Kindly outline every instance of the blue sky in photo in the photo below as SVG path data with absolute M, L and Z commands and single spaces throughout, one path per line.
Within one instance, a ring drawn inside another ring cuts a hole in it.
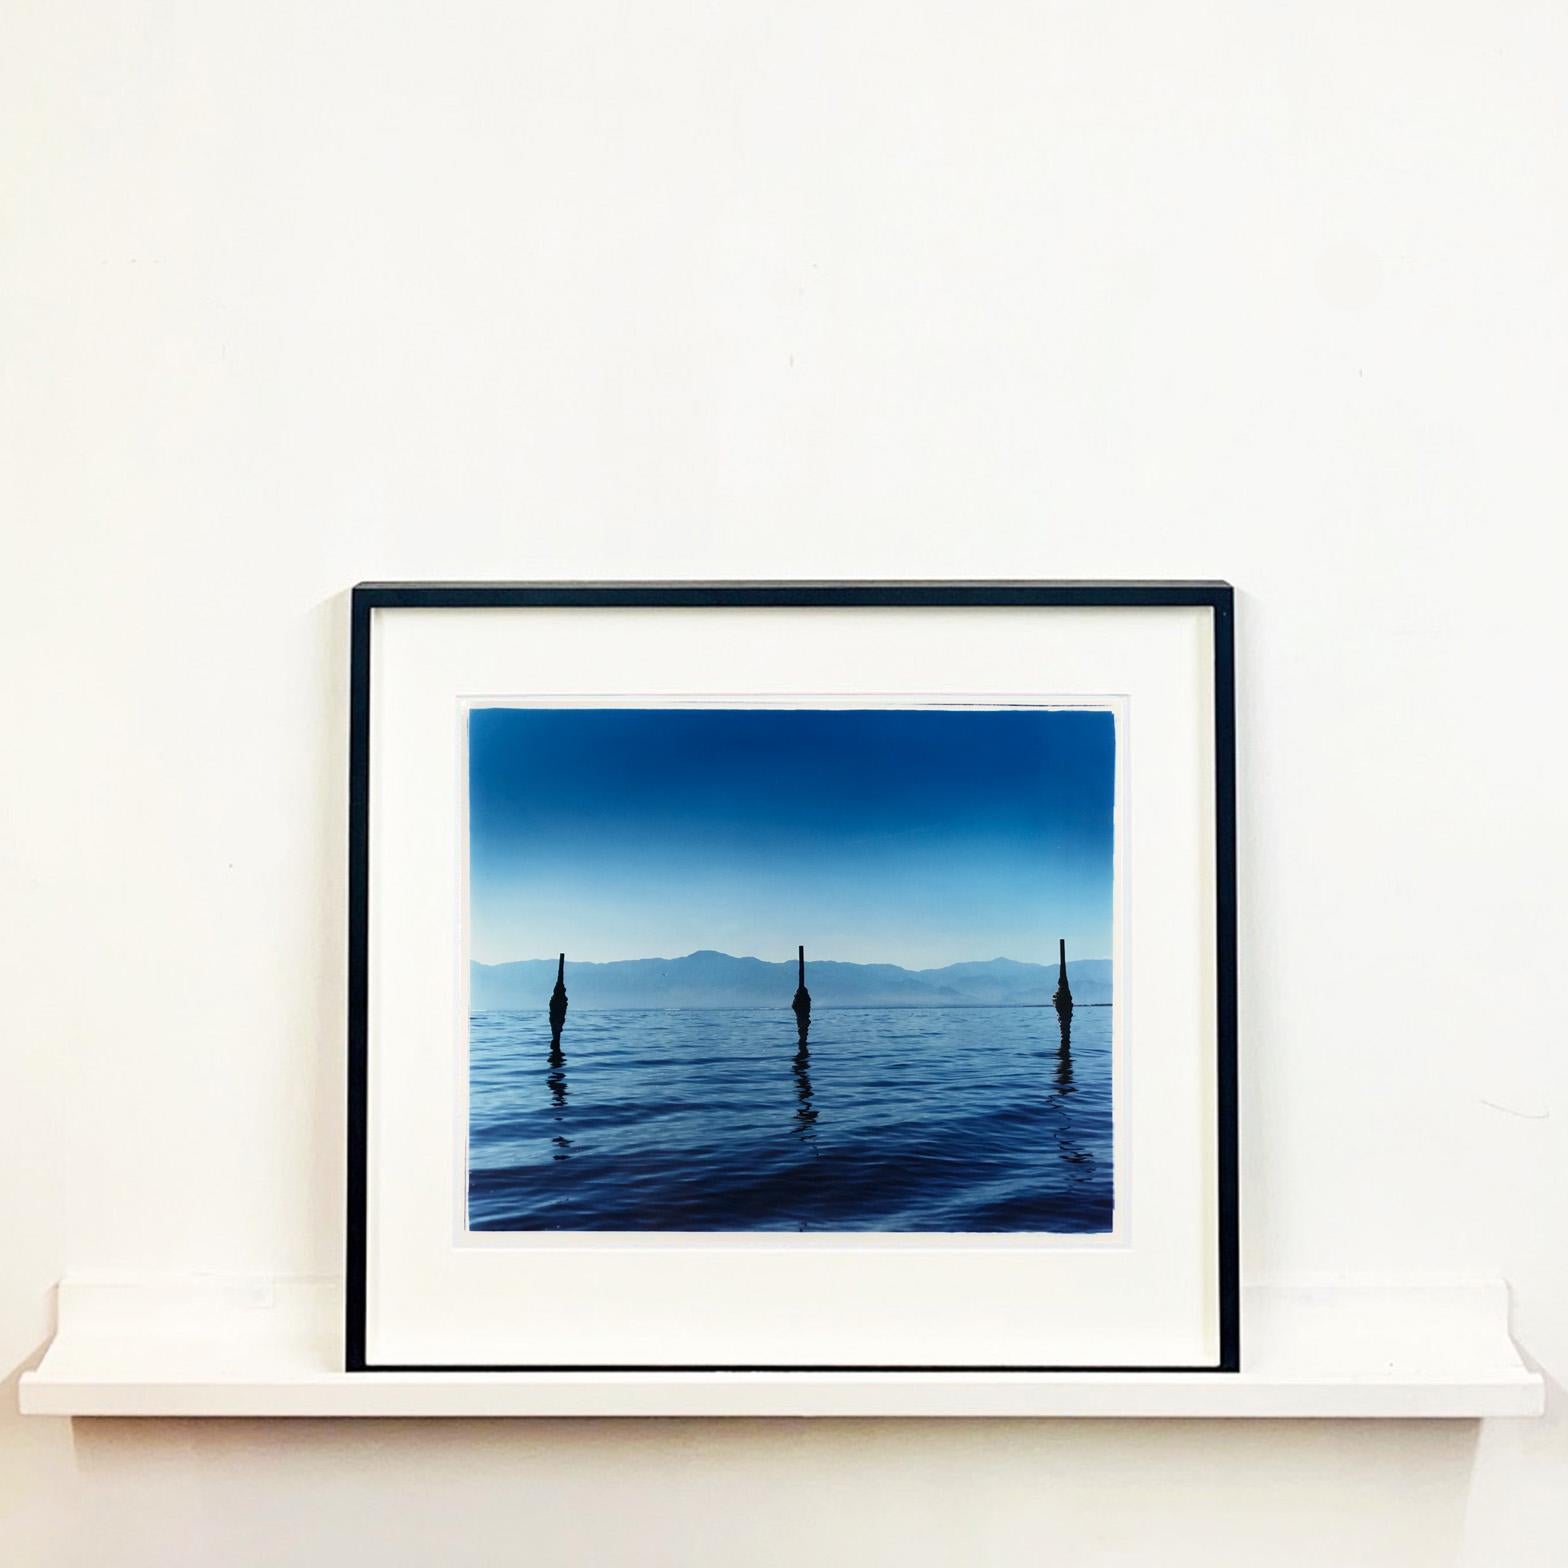
M 566 953 L 584 961 L 679 955 L 703 948 L 773 960 L 793 958 L 797 942 L 818 958 L 924 967 L 999 957 L 1054 963 L 1059 935 L 1074 959 L 1111 955 L 1115 734 L 1110 712 L 1069 710 L 534 709 L 474 708 L 469 717 L 471 956 L 486 964 Z

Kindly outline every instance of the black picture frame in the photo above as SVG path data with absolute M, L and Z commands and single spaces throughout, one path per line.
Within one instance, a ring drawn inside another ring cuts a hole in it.
M 362 582 L 351 593 L 348 906 L 348 1069 L 345 1294 L 345 1370 L 349 1372 L 624 1372 L 1065 1373 L 1234 1373 L 1240 1370 L 1235 665 L 1234 588 L 1222 580 L 1187 581 L 912 581 L 510 582 Z M 1212 611 L 1216 886 L 1217 1287 L 1219 1355 L 1213 1364 L 1190 1366 L 1022 1366 L 676 1365 L 505 1365 L 369 1363 L 366 1354 L 370 765 L 372 614 L 386 608 L 691 607 L 882 607 L 1197 608 Z

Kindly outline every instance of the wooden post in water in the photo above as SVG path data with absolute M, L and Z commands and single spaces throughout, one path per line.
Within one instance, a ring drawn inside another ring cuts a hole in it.
M 564 984 L 564 952 L 559 955 L 557 980 L 550 999 L 548 1012 L 551 1032 L 551 1046 L 552 1054 L 558 1054 L 560 1050 L 560 1040 L 568 1006 L 567 993 Z
M 798 986 L 791 1005 L 796 1017 L 800 1043 L 805 1046 L 810 1020 L 811 1000 L 805 981 L 804 948 L 802 944 L 798 950 Z
M 1053 997 L 1053 1003 L 1060 1016 L 1070 1016 L 1073 1009 L 1073 1001 L 1069 985 L 1065 952 L 1065 938 L 1059 940 L 1059 976 L 1058 985 Z

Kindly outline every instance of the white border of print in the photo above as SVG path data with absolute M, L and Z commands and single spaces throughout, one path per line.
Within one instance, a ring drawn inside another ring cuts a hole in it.
M 1218 1356 L 1213 614 L 1202 607 L 580 607 L 400 608 L 372 613 L 366 1268 L 366 1355 L 371 1365 L 1208 1365 Z M 748 702 L 811 691 L 863 702 L 865 692 L 921 691 L 958 703 L 984 692 L 1118 693 L 1126 705 L 1118 759 L 1123 925 L 1117 952 L 1116 1026 L 1139 1041 L 1135 1077 L 1117 1109 L 1117 1203 L 1137 1224 L 1110 1247 L 1085 1238 L 917 1237 L 879 1244 L 866 1238 L 550 1234 L 526 1245 L 459 1245 L 453 1231 L 454 1023 L 464 994 L 454 911 L 461 797 L 453 734 L 460 698 L 493 693 L 578 700 L 639 685 L 643 695 L 712 690 L 715 667 Z

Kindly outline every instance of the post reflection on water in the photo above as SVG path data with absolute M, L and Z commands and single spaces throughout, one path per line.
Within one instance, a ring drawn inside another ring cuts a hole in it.
M 810 1055 L 802 1030 L 800 1046 L 793 1060 L 792 1068 L 797 1098 L 796 1121 L 802 1137 L 810 1135 L 818 1118 L 818 1112 L 813 1103 L 813 1088 L 810 1076 Z
M 1065 1109 L 1069 1098 L 1075 1091 L 1071 1048 L 1072 1008 L 1070 1002 L 1066 1008 L 1058 1008 L 1060 1037 L 1054 1081 L 1057 1105 Z M 1056 1130 L 1055 1142 L 1064 1165 L 1081 1170 L 1094 1167 L 1094 1156 L 1076 1136 L 1072 1116 L 1063 1116 Z
M 546 1081 L 550 1093 L 554 1119 L 559 1127 L 568 1102 L 564 1052 L 557 1045 L 552 1047 L 549 1058 L 550 1068 Z M 568 1158 L 572 1140 L 558 1130 L 551 1139 L 555 1150 L 551 1158 L 557 1162 Z

